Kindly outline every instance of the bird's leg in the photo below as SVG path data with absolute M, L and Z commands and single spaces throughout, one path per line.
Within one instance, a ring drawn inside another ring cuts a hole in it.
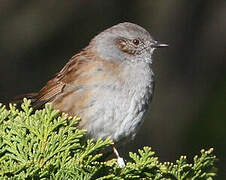
M 116 148 L 113 146 L 113 151 L 117 158 L 117 161 L 120 168 L 124 167 L 125 165 L 125 163 L 122 157 L 121 158 Z

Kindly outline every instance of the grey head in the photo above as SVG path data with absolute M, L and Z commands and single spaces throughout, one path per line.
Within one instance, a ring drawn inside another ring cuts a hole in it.
M 152 63 L 151 56 L 154 50 L 158 47 L 165 47 L 168 45 L 159 43 L 153 39 L 149 32 L 140 26 L 129 22 L 124 22 L 111 27 L 102 32 L 92 39 L 90 45 L 98 55 L 101 58 L 105 60 L 122 61 L 130 61 L 128 62 L 143 61 L 148 63 Z

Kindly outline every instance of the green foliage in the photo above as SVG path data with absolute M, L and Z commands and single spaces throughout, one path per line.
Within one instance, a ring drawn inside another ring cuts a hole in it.
M 152 179 L 156 180 L 161 179 L 200 180 L 211 180 L 215 175 L 214 163 L 216 158 L 212 153 L 214 149 L 204 150 L 201 151 L 201 156 L 195 156 L 193 164 L 188 164 L 186 157 L 182 156 L 177 160 L 175 164 L 171 163 L 160 163 L 152 151 L 150 147 L 145 147 L 137 153 L 130 153 L 131 161 L 127 162 L 125 167 L 121 168 L 118 165 L 116 159 L 101 162 L 103 149 L 113 144 L 110 139 L 93 141 L 94 140 L 84 140 L 85 130 L 80 130 L 76 128 L 79 121 L 76 117 L 72 118 L 65 114 L 60 114 L 57 110 L 53 110 L 48 103 L 44 109 L 34 112 L 30 105 L 30 100 L 25 100 L 21 106 L 22 110 L 18 110 L 15 105 L 10 105 L 9 110 L 0 104 L 0 179 L 97 179 L 101 180 L 108 179 Z

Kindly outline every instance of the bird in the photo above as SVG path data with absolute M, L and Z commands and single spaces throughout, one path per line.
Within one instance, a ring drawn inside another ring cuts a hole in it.
M 46 103 L 51 103 L 53 108 L 73 116 L 77 116 L 81 118 L 78 127 L 87 130 L 87 138 L 91 138 L 97 140 L 98 138 L 105 139 L 109 137 L 117 144 L 127 142 L 133 139 L 142 125 L 146 114 L 154 93 L 154 74 L 152 70 L 152 54 L 155 49 L 161 47 L 167 47 L 167 45 L 154 40 L 148 31 L 136 24 L 128 22 L 123 22 L 106 29 L 94 37 L 87 46 L 78 53 L 71 57 L 64 67 L 51 79 L 47 83 L 39 92 L 26 94 L 22 96 L 32 100 L 32 106 L 36 109 L 41 108 Z M 114 144 L 112 152 L 116 155 L 119 166 L 123 167 L 126 163 L 122 160 Z

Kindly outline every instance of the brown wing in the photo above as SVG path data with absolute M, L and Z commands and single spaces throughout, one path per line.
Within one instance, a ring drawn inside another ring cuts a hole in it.
M 57 82 L 55 78 L 51 80 L 40 90 L 40 92 L 36 95 L 35 100 L 33 103 L 33 107 L 36 108 L 42 107 L 42 105 L 46 103 L 51 101 L 55 96 L 62 92 L 63 88 L 64 88 L 64 84 L 58 81 Z
M 76 73 L 84 63 L 85 65 L 89 60 L 90 62 L 90 58 L 85 51 L 80 52 L 82 53 L 77 54 L 71 58 L 68 62 L 59 73 L 57 73 L 55 77 L 49 81 L 47 83 L 39 92 L 34 98 L 35 100 L 33 103 L 33 107 L 35 108 L 39 108 L 43 106 L 45 103 L 50 102 L 58 95 L 63 92 L 64 87 L 69 83 L 74 80 L 79 73 Z

